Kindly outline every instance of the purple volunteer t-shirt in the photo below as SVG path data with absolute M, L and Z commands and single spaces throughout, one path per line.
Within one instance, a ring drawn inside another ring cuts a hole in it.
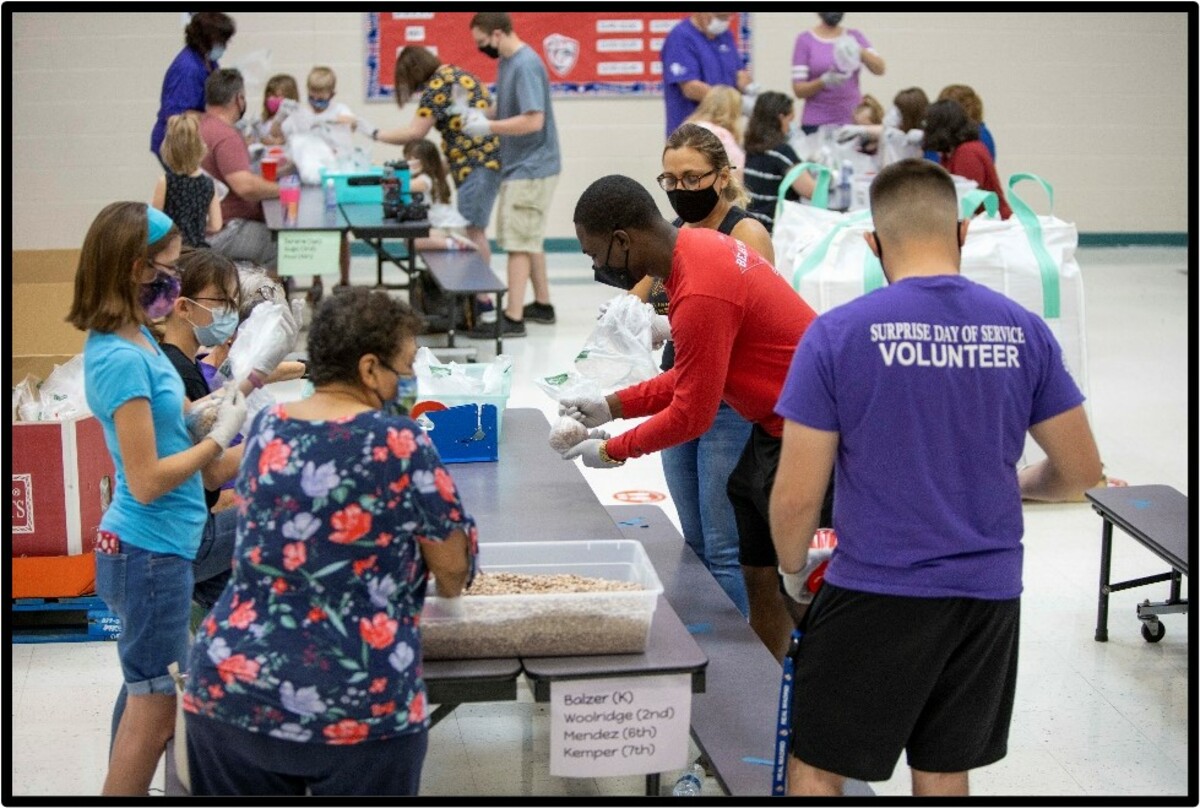
M 854 111 L 861 101 L 859 82 L 860 67 L 851 74 L 849 78 L 838 86 L 824 88 L 804 101 L 801 124 L 810 126 L 830 124 L 852 124 Z M 833 47 L 836 40 L 826 40 L 818 37 L 810 31 L 805 31 L 796 37 L 792 62 L 792 82 L 803 82 L 815 80 L 828 71 L 837 69 L 833 54 Z M 871 47 L 866 37 L 856 29 L 847 29 L 847 34 L 857 40 L 864 51 Z
M 1060 348 L 1043 319 L 1003 296 L 956 274 L 906 279 L 835 308 L 817 318 L 801 339 L 775 410 L 780 416 L 816 429 L 839 432 L 833 519 L 839 542 L 825 577 L 839 587 L 881 594 L 921 597 L 1015 598 L 1021 594 L 1023 517 L 1016 468 L 1029 427 L 1081 404 L 1083 397 L 1064 366 Z
M 684 18 L 673 27 L 664 40 L 661 52 L 662 76 L 666 109 L 666 133 L 668 137 L 699 105 L 685 96 L 680 85 L 693 80 L 700 80 L 710 85 L 727 85 L 737 88 L 737 74 L 742 65 L 736 42 L 731 31 L 727 31 L 711 40 L 693 24 L 689 18 Z

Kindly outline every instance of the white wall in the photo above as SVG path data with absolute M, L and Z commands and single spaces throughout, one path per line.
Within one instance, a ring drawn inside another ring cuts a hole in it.
M 972 84 L 985 103 L 985 118 L 996 138 L 1001 175 L 1028 170 L 1044 176 L 1056 188 L 1056 212 L 1086 232 L 1187 230 L 1188 73 L 1191 69 L 1185 13 L 1130 13 L 951 13 L 851 12 L 845 22 L 864 31 L 888 62 L 884 77 L 864 76 L 862 86 L 886 104 L 899 89 L 917 84 L 933 97 L 946 83 Z M 77 247 L 98 209 L 117 199 L 148 199 L 159 168 L 148 147 L 164 70 L 183 44 L 180 13 L 58 13 L 13 12 L 11 109 L 12 249 Z M 664 117 L 661 98 L 563 98 L 555 106 L 565 163 L 550 221 L 549 237 L 574 237 L 571 216 L 576 198 L 591 181 L 604 173 L 627 173 L 651 187 L 659 168 Z M 271 49 L 271 72 L 290 72 L 301 81 L 313 64 L 329 64 L 339 74 L 338 97 L 380 126 L 405 123 L 413 112 L 390 103 L 365 103 L 363 14 L 355 13 L 234 13 L 239 29 L 223 62 L 235 66 L 253 52 Z M 815 23 L 814 13 L 754 13 L 753 69 L 765 88 L 788 91 L 791 49 L 796 34 Z M 376 160 L 399 157 L 399 147 L 376 146 Z M 261 84 L 253 88 L 252 105 L 261 103 Z

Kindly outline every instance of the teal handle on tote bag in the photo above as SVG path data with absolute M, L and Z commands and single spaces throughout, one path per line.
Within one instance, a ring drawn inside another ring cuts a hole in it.
M 1053 212 L 1054 195 L 1052 186 L 1040 177 L 1030 173 L 1018 173 L 1010 176 L 1008 183 L 1008 200 L 1014 214 L 1024 230 L 1040 271 L 1043 290 L 1043 315 L 1045 319 L 1055 319 L 1061 316 L 1059 267 L 1055 263 L 1045 246 L 1040 220 L 1030 206 L 1017 194 L 1015 187 L 1020 181 L 1031 180 L 1037 182 L 1047 194 L 1050 206 L 1050 216 Z
M 971 218 L 982 203 L 988 216 L 994 219 L 998 214 L 998 197 L 994 192 L 975 189 L 964 194 L 960 202 L 960 218 L 965 219 Z
M 817 268 L 824 260 L 832 241 L 841 230 L 848 226 L 860 223 L 870 218 L 870 210 L 864 210 L 851 214 L 845 215 L 821 240 L 797 269 L 793 277 L 793 287 L 798 292 L 800 288 L 800 283 L 803 278 Z M 870 269 L 870 259 L 874 259 L 874 255 L 869 253 L 868 260 L 864 266 L 864 280 L 865 292 L 882 285 L 882 271 L 880 266 L 877 271 L 878 278 L 869 278 Z M 874 286 L 866 286 L 870 282 L 875 282 Z M 878 259 L 874 262 L 878 266 Z
M 775 213 L 775 221 L 779 221 L 781 216 L 783 203 L 788 190 L 800 175 L 805 171 L 813 171 L 817 176 L 816 186 L 812 199 L 812 206 L 824 209 L 828 209 L 828 191 L 831 173 L 829 168 L 821 164 L 810 162 L 803 162 L 795 165 L 787 172 L 781 181 L 777 193 L 777 203 Z

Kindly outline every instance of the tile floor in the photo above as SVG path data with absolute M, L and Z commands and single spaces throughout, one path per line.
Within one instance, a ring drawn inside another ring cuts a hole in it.
M 1166 634 L 1158 645 L 1143 642 L 1133 610 L 1140 600 L 1165 598 L 1166 584 L 1111 596 L 1109 643 L 1093 642 L 1100 520 L 1087 505 L 1030 505 L 1026 510 L 1026 560 L 1020 678 L 1007 758 L 972 775 L 973 794 L 999 796 L 1186 796 L 1196 758 L 1189 660 L 1190 616 L 1165 616 Z M 1109 473 L 1134 483 L 1164 483 L 1190 493 L 1188 363 L 1190 348 L 1188 254 L 1183 248 L 1081 249 L 1078 260 L 1085 271 L 1091 418 Z M 114 645 L 102 643 L 12 645 L 9 681 L 11 770 L 9 786 L 13 795 L 96 795 L 104 778 L 111 704 L 120 681 Z M 547 766 L 549 713 L 524 690 L 516 703 L 463 706 L 432 730 L 422 793 L 434 796 L 478 795 L 613 796 L 642 794 L 642 777 L 578 780 L 550 777 Z M 583 256 L 552 254 L 549 258 L 557 325 L 528 325 L 529 337 L 504 342 L 517 370 L 509 407 L 535 407 L 553 415 L 554 404 L 529 380 L 566 369 L 592 327 L 597 305 L 611 295 L 592 281 Z M 666 492 L 660 464 L 652 457 L 633 462 L 617 472 L 584 470 L 599 499 L 608 505 L 617 491 L 634 488 Z M 1163 571 L 1162 563 L 1118 531 L 1113 554 L 1114 577 L 1131 578 Z M 872 785 L 883 796 L 908 794 L 909 776 L 902 760 L 889 780 Z M 357 257 L 352 275 L 357 283 L 373 282 L 374 262 Z M 492 343 L 479 342 L 480 360 L 491 357 Z M 715 781 L 708 780 L 704 793 L 718 793 Z M 774 694 L 747 694 L 745 698 L 774 698 Z M 502 276 L 503 255 L 494 261 Z

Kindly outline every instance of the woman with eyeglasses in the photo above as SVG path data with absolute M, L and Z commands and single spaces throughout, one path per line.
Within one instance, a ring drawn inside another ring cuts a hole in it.
M 684 538 L 741 612 L 748 616 L 754 613 L 753 592 L 748 598 L 747 585 L 739 560 L 738 530 L 725 485 L 750 435 L 751 425 L 723 401 L 711 428 L 700 437 L 662 451 L 662 462 L 667 484 L 678 513 Z M 734 176 L 725 147 L 714 132 L 693 123 L 684 123 L 669 136 L 662 155 L 663 172 L 656 179 L 677 215 L 675 227 L 713 229 L 740 240 L 773 265 L 774 253 L 769 232 L 743 209 L 747 198 L 743 187 Z M 648 275 L 630 291 L 654 306 L 659 315 L 667 315 L 668 301 L 662 282 Z M 666 340 L 661 367 L 665 371 L 674 367 L 674 344 Z
M 185 389 L 173 366 L 146 326 L 171 311 L 181 288 L 174 266 L 181 253 L 182 237 L 169 216 L 142 203 L 118 202 L 106 206 L 93 221 L 82 246 L 68 322 L 88 334 L 84 350 L 86 402 L 100 422 L 116 471 L 113 499 L 101 519 L 95 546 L 97 593 L 120 619 L 123 629 L 117 645 L 128 703 L 119 719 L 103 790 L 104 795 L 146 796 L 158 760 L 174 730 L 175 686 L 167 666 L 185 661 L 193 563 L 206 519 L 202 477 L 209 478 L 245 415 L 244 395 L 224 396 L 210 434 L 194 445 L 185 425 Z
M 308 346 L 313 394 L 306 399 L 263 409 L 252 422 L 237 483 L 239 506 L 232 580 L 200 628 L 191 656 L 184 702 L 192 793 L 196 795 L 416 795 L 427 744 L 428 706 L 421 670 L 420 616 L 431 572 L 440 597 L 456 598 L 469 582 L 478 548 L 474 522 L 464 509 L 453 480 L 426 434 L 399 409 L 416 390 L 412 365 L 422 324 L 406 303 L 360 288 L 324 300 L 310 325 Z

